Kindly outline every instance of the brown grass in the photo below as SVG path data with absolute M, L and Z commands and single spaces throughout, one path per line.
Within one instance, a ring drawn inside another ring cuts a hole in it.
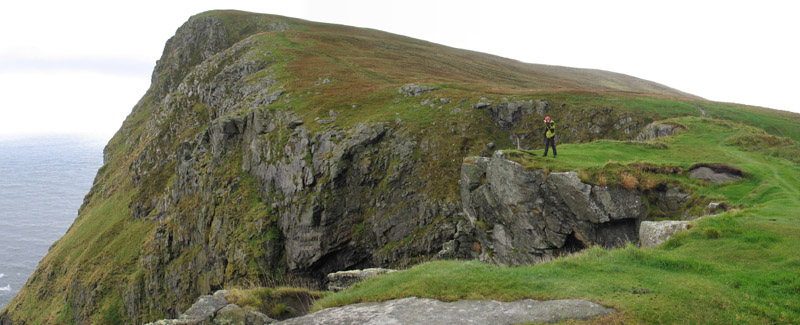
M 658 184 L 658 182 L 652 177 L 648 176 L 647 175 L 641 185 L 641 189 L 644 190 L 649 190 L 655 188 Z
M 633 175 L 629 173 L 622 173 L 621 175 L 621 179 L 620 184 L 625 188 L 630 190 L 635 189 L 638 185 L 639 183 L 637 178 Z

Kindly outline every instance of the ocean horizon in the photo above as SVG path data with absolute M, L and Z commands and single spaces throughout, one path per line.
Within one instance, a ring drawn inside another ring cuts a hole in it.
M 26 282 L 53 243 L 65 234 L 77 216 L 77 212 L 92 184 L 97 171 L 102 165 L 104 140 L 94 137 L 67 135 L 42 135 L 38 136 L 0 136 L 0 309 L 4 308 Z

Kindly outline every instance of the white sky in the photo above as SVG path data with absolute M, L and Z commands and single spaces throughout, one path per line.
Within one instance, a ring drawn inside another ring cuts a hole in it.
M 38 134 L 91 134 L 108 140 L 149 86 L 151 72 L 168 38 L 192 15 L 211 9 L 237 9 L 383 30 L 450 46 L 494 54 L 526 62 L 608 70 L 653 81 L 712 100 L 747 104 L 800 112 L 796 93 L 800 88 L 800 11 L 793 1 L 503 1 L 433 1 L 429 0 L 359 1 L 266 0 L 254 1 L 47 1 L 2 1 L 0 9 L 4 14 L 0 22 L 0 136 Z

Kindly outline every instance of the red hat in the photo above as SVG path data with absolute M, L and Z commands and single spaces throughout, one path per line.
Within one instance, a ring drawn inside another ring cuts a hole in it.
M 545 119 L 545 121 L 549 121 L 552 119 L 548 116 L 546 116 Z

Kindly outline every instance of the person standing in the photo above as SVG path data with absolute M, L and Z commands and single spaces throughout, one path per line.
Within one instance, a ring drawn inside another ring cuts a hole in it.
M 544 120 L 545 126 L 545 150 L 543 156 L 546 158 L 549 147 L 552 146 L 553 152 L 553 157 L 556 158 L 557 154 L 555 140 L 555 135 L 556 131 L 554 123 L 549 116 L 546 116 Z

